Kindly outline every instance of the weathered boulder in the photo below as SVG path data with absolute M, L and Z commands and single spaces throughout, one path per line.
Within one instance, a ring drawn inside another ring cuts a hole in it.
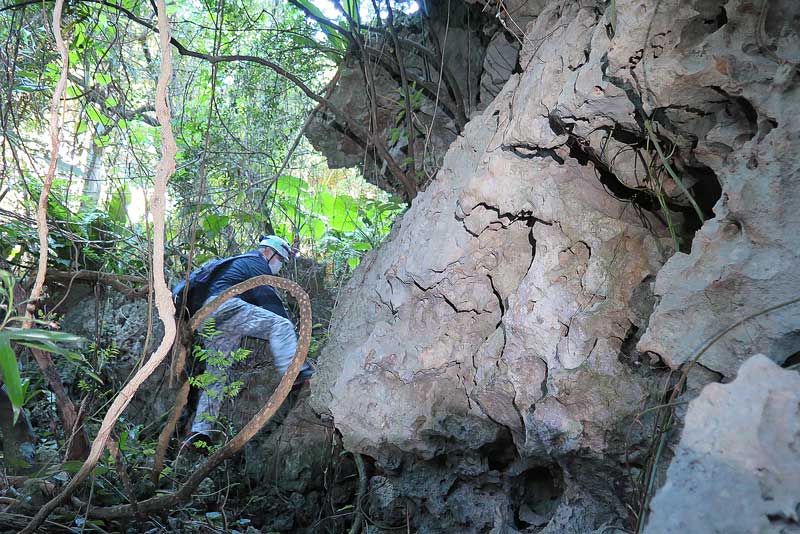
M 710 383 L 690 404 L 680 442 L 667 473 L 667 480 L 651 502 L 652 511 L 645 534 L 689 532 L 783 533 L 800 532 L 800 374 L 782 369 L 765 356 L 757 355 L 745 361 L 733 382 L 723 385 Z
M 106 286 L 74 283 L 64 294 L 57 291 L 55 301 L 64 300 L 57 310 L 62 313 L 60 324 L 62 330 L 84 337 L 88 343 L 83 350 L 87 363 L 80 365 L 61 359 L 62 379 L 69 385 L 76 385 L 81 380 L 88 382 L 90 386 L 100 387 L 85 371 L 90 370 L 105 381 L 101 386 L 117 391 L 122 388 L 135 370 L 151 353 L 158 345 L 163 335 L 163 326 L 153 308 L 151 317 L 146 298 L 129 299 L 117 291 Z M 162 366 L 143 384 L 127 411 L 131 421 L 140 422 L 151 421 L 170 410 L 174 397 L 167 389 L 167 366 Z
M 792 22 L 745 1 L 661 1 L 617 1 L 613 25 L 605 3 L 549 3 L 526 27 L 519 62 L 521 68 L 451 146 L 435 181 L 417 197 L 382 248 L 366 257 L 342 293 L 311 398 L 316 410 L 331 414 L 348 448 L 374 457 L 380 470 L 373 512 L 396 519 L 400 503 L 414 507 L 413 522 L 419 531 L 506 532 L 524 531 L 587 532 L 612 524 L 631 524 L 625 505 L 633 503 L 624 463 L 645 464 L 646 438 L 632 422 L 645 407 L 660 403 L 667 369 L 687 360 L 713 334 L 767 305 L 793 296 L 799 239 L 798 127 L 782 117 L 798 103 L 797 68 L 785 62 L 800 50 Z M 745 338 L 750 348 L 769 349 L 779 363 L 791 355 L 800 327 L 799 307 L 787 308 L 744 326 L 702 356 L 700 372 L 691 375 L 689 395 L 705 384 L 737 370 Z M 553 491 L 514 494 L 522 473 Z M 767 44 L 760 23 L 770 27 Z

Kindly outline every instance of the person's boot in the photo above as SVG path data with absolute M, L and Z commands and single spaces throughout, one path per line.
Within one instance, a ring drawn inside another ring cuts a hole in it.
M 296 391 L 301 389 L 306 386 L 310 386 L 310 381 L 315 372 L 311 369 L 305 369 L 300 372 L 294 383 L 292 387 L 292 391 Z

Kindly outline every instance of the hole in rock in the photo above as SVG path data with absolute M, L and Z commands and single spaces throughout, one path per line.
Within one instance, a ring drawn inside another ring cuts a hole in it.
M 695 182 L 690 189 L 693 196 L 705 218 L 709 219 L 714 217 L 713 207 L 722 195 L 722 188 L 715 172 L 709 167 L 702 165 L 685 167 L 684 172 L 693 178 Z M 701 227 L 701 223 L 692 209 L 688 205 L 683 209 L 686 219 L 686 223 L 684 229 L 687 244 L 689 246 L 697 230 Z
M 784 368 L 790 368 L 795 366 L 800 365 L 800 350 L 791 355 L 785 360 L 781 366 Z
M 496 440 L 483 446 L 479 450 L 480 454 L 487 459 L 489 470 L 502 471 L 506 470 L 518 457 L 516 449 L 510 432 L 506 427 L 499 432 Z
M 641 336 L 640 330 L 636 325 L 631 324 L 624 338 L 618 355 L 618 359 L 620 362 L 633 367 L 636 367 L 640 364 L 639 353 L 635 350 L 636 344 Z
M 526 529 L 532 527 L 541 527 L 547 524 L 552 518 L 563 496 L 564 490 L 564 482 L 560 468 L 556 466 L 539 466 L 527 470 L 516 478 L 513 485 L 516 491 L 514 498 L 514 517 L 515 527 L 519 529 Z

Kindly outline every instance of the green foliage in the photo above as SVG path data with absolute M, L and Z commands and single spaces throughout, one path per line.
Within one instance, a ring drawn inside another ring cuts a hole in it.
M 0 310 L 4 310 L 4 316 L 0 325 L 0 376 L 3 380 L 7 394 L 12 405 L 14 421 L 15 423 L 26 400 L 32 398 L 27 393 L 27 384 L 21 378 L 15 354 L 11 346 L 11 342 L 24 346 L 30 347 L 71 357 L 76 357 L 75 353 L 61 345 L 78 343 L 83 339 L 71 334 L 32 328 L 28 329 L 8 326 L 15 322 L 22 322 L 23 318 L 14 316 L 15 305 L 14 301 L 13 290 L 15 283 L 13 276 L 8 271 L 0 270 Z M 44 321 L 34 320 L 35 323 L 48 324 Z
M 239 381 L 228 383 L 227 371 L 221 374 L 215 373 L 212 368 L 225 370 L 237 363 L 245 360 L 251 352 L 250 350 L 240 347 L 228 354 L 218 350 L 210 350 L 196 344 L 193 348 L 193 354 L 196 360 L 206 363 L 207 368 L 204 372 L 189 379 L 190 384 L 205 391 L 212 398 L 219 397 L 223 399 L 234 398 L 240 392 L 243 382 Z M 215 329 L 214 319 L 209 319 L 204 324 L 199 334 L 200 338 L 207 342 L 221 333 Z M 210 386 L 215 384 L 221 384 L 220 393 Z
M 651 120 L 645 119 L 644 123 L 649 142 L 652 142 L 653 146 L 661 159 L 663 166 L 682 192 L 688 199 L 698 218 L 701 225 L 704 222 L 705 218 L 701 210 L 696 201 L 677 173 L 675 171 L 670 163 L 670 157 L 666 156 L 654 131 Z
M 413 82 L 409 88 L 409 99 L 410 109 L 414 112 L 419 111 L 424 101 L 424 94 L 422 89 L 417 89 L 416 84 Z M 395 116 L 395 125 L 398 126 L 405 120 L 406 108 L 406 97 L 404 91 L 398 88 L 397 92 L 399 96 L 398 110 Z
M 296 235 L 322 248 L 322 254 L 325 259 L 333 262 L 336 270 L 353 269 L 358 264 L 363 253 L 375 247 L 389 231 L 391 223 L 406 207 L 401 200 L 392 197 L 376 198 L 355 198 L 342 193 L 335 195 L 324 190 L 312 191 L 304 180 L 291 176 L 281 176 L 277 183 L 275 196 L 277 216 L 273 218 L 277 233 L 288 236 Z
M 607 9 L 606 16 L 609 22 L 611 29 L 611 33 L 612 37 L 616 35 L 617 31 L 617 19 L 616 0 L 610 0 Z
M 342 59 L 343 53 L 347 48 L 347 42 L 336 30 L 325 24 L 320 24 L 320 28 L 325 35 L 328 41 L 335 51 L 326 51 L 326 55 L 337 63 Z M 320 9 L 310 0 L 297 0 L 298 5 L 299 4 L 310 13 L 317 17 L 327 20 L 327 19 Z M 358 16 L 358 1 L 356 0 L 347 0 L 346 5 L 350 7 L 353 2 L 356 4 L 356 16 Z M 305 44 L 314 43 L 313 39 L 302 36 L 300 38 L 305 40 Z

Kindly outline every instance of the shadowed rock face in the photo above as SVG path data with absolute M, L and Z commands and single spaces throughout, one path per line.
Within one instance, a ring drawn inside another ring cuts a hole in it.
M 374 507 L 389 521 L 397 518 L 400 506 L 414 506 L 413 523 L 422 533 L 456 529 L 460 532 L 590 532 L 605 524 L 630 524 L 624 504 L 632 502 L 623 465 L 626 459 L 636 466 L 644 464 L 642 426 L 631 424 L 638 411 L 657 402 L 667 367 L 678 368 L 713 334 L 748 315 L 792 297 L 798 288 L 796 261 L 800 238 L 800 134 L 788 117 L 798 106 L 798 76 L 792 63 L 800 52 L 796 21 L 800 7 L 784 4 L 787 17 L 777 17 L 770 3 L 759 29 L 760 7 L 746 1 L 664 1 L 616 3 L 615 36 L 603 11 L 605 4 L 551 2 L 525 29 L 518 76 L 514 74 L 484 112 L 474 118 L 450 147 L 435 181 L 418 197 L 383 247 L 363 260 L 341 297 L 311 398 L 317 411 L 332 414 L 347 448 L 373 456 L 382 470 L 372 481 Z M 779 364 L 797 350 L 800 307 L 786 307 L 736 330 L 706 353 L 689 393 L 712 378 L 733 376 L 747 352 L 765 351 Z M 683 187 L 688 187 L 705 221 L 702 225 Z M 654 148 L 671 156 L 668 170 Z

